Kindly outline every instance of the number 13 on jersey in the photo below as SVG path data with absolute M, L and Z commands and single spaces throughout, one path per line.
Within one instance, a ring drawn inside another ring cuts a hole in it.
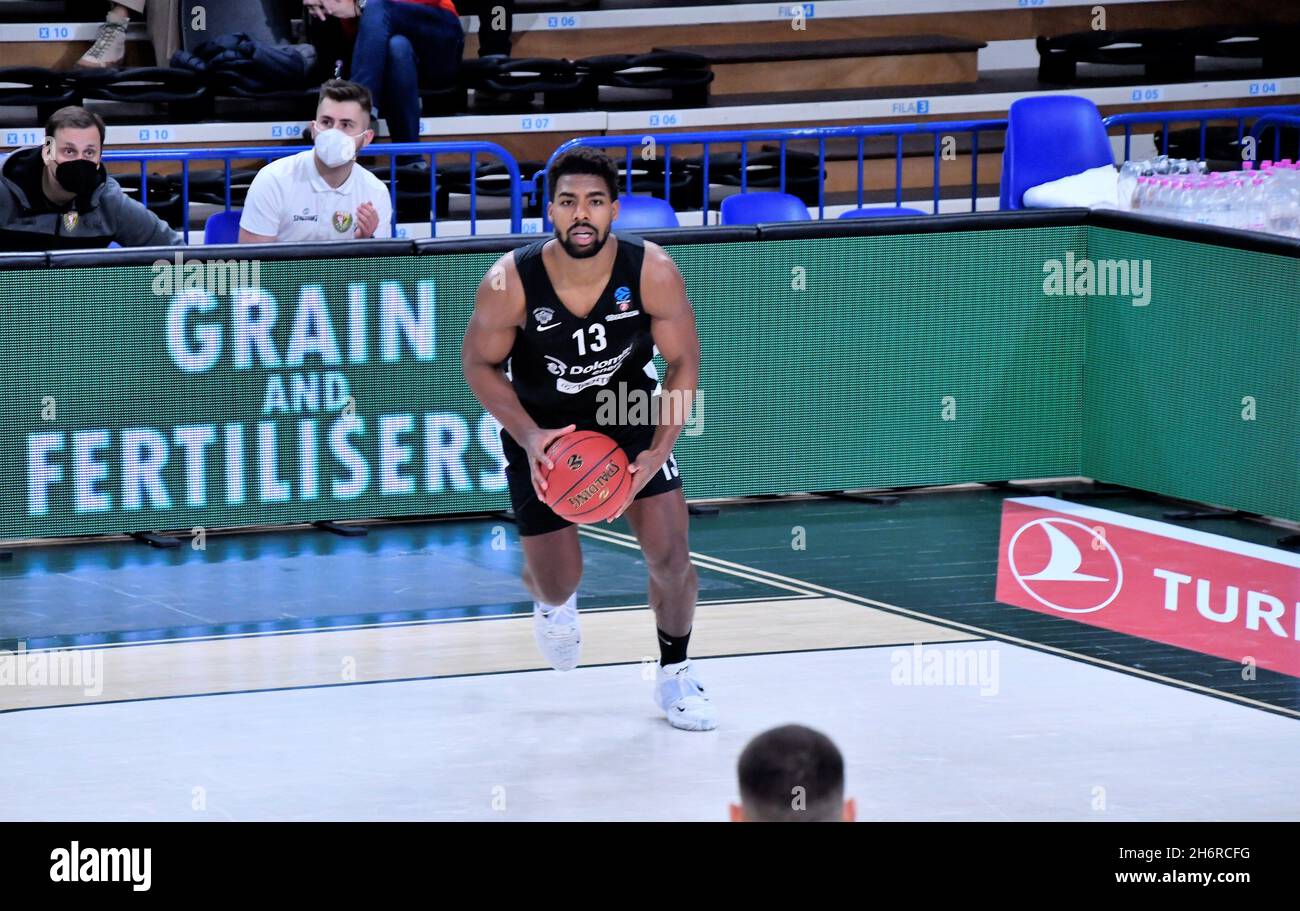
M 597 352 L 604 350 L 607 345 L 604 326 L 597 323 L 587 327 L 585 331 L 593 336 L 590 346 L 590 351 Z M 584 337 L 584 329 L 579 329 L 573 333 L 578 349 L 579 356 L 585 356 L 588 349 Z

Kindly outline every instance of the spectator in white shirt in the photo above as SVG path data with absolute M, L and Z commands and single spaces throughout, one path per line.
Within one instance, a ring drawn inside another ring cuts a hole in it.
M 358 238 L 391 237 L 392 207 L 388 189 L 377 177 L 355 163 L 358 152 L 375 138 L 371 123 L 371 95 L 364 86 L 342 80 L 330 80 L 322 86 L 313 128 L 315 148 L 271 162 L 259 171 L 248 191 L 240 223 L 240 243 L 337 241 Z

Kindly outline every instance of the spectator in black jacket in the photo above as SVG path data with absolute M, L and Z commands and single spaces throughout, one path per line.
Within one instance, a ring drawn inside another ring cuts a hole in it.
M 115 241 L 123 247 L 181 244 L 181 236 L 144 206 L 126 196 L 117 182 L 108 176 L 100 160 L 106 130 L 101 117 L 81 107 L 69 106 L 57 110 L 46 123 L 44 146 L 15 151 L 0 164 L 0 251 L 36 251 L 105 247 Z

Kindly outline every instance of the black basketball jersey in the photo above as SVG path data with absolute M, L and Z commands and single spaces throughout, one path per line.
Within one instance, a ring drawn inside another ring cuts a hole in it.
M 566 308 L 556 294 L 542 261 L 545 239 L 515 250 L 515 262 L 525 290 L 526 323 L 517 333 L 509 360 L 509 370 L 514 390 L 528 414 L 543 428 L 576 424 L 579 428 L 597 429 L 597 413 L 602 403 L 601 390 L 621 397 L 631 390 L 652 393 L 658 382 L 652 362 L 654 347 L 649 318 L 641 304 L 640 278 L 645 249 L 641 238 L 618 236 L 615 261 L 607 285 L 589 315 L 581 319 Z

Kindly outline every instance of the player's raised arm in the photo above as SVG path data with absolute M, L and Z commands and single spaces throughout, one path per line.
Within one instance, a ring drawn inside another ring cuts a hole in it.
M 538 467 L 543 464 L 549 470 L 553 465 L 545 455 L 545 449 L 553 440 L 575 428 L 540 429 L 523 407 L 502 368 L 513 347 L 517 331 L 524 321 L 524 292 L 512 253 L 506 253 L 485 275 L 477 291 L 474 309 L 463 340 L 461 356 L 464 376 L 474 395 L 529 455 L 534 487 L 544 501 L 546 486 Z

